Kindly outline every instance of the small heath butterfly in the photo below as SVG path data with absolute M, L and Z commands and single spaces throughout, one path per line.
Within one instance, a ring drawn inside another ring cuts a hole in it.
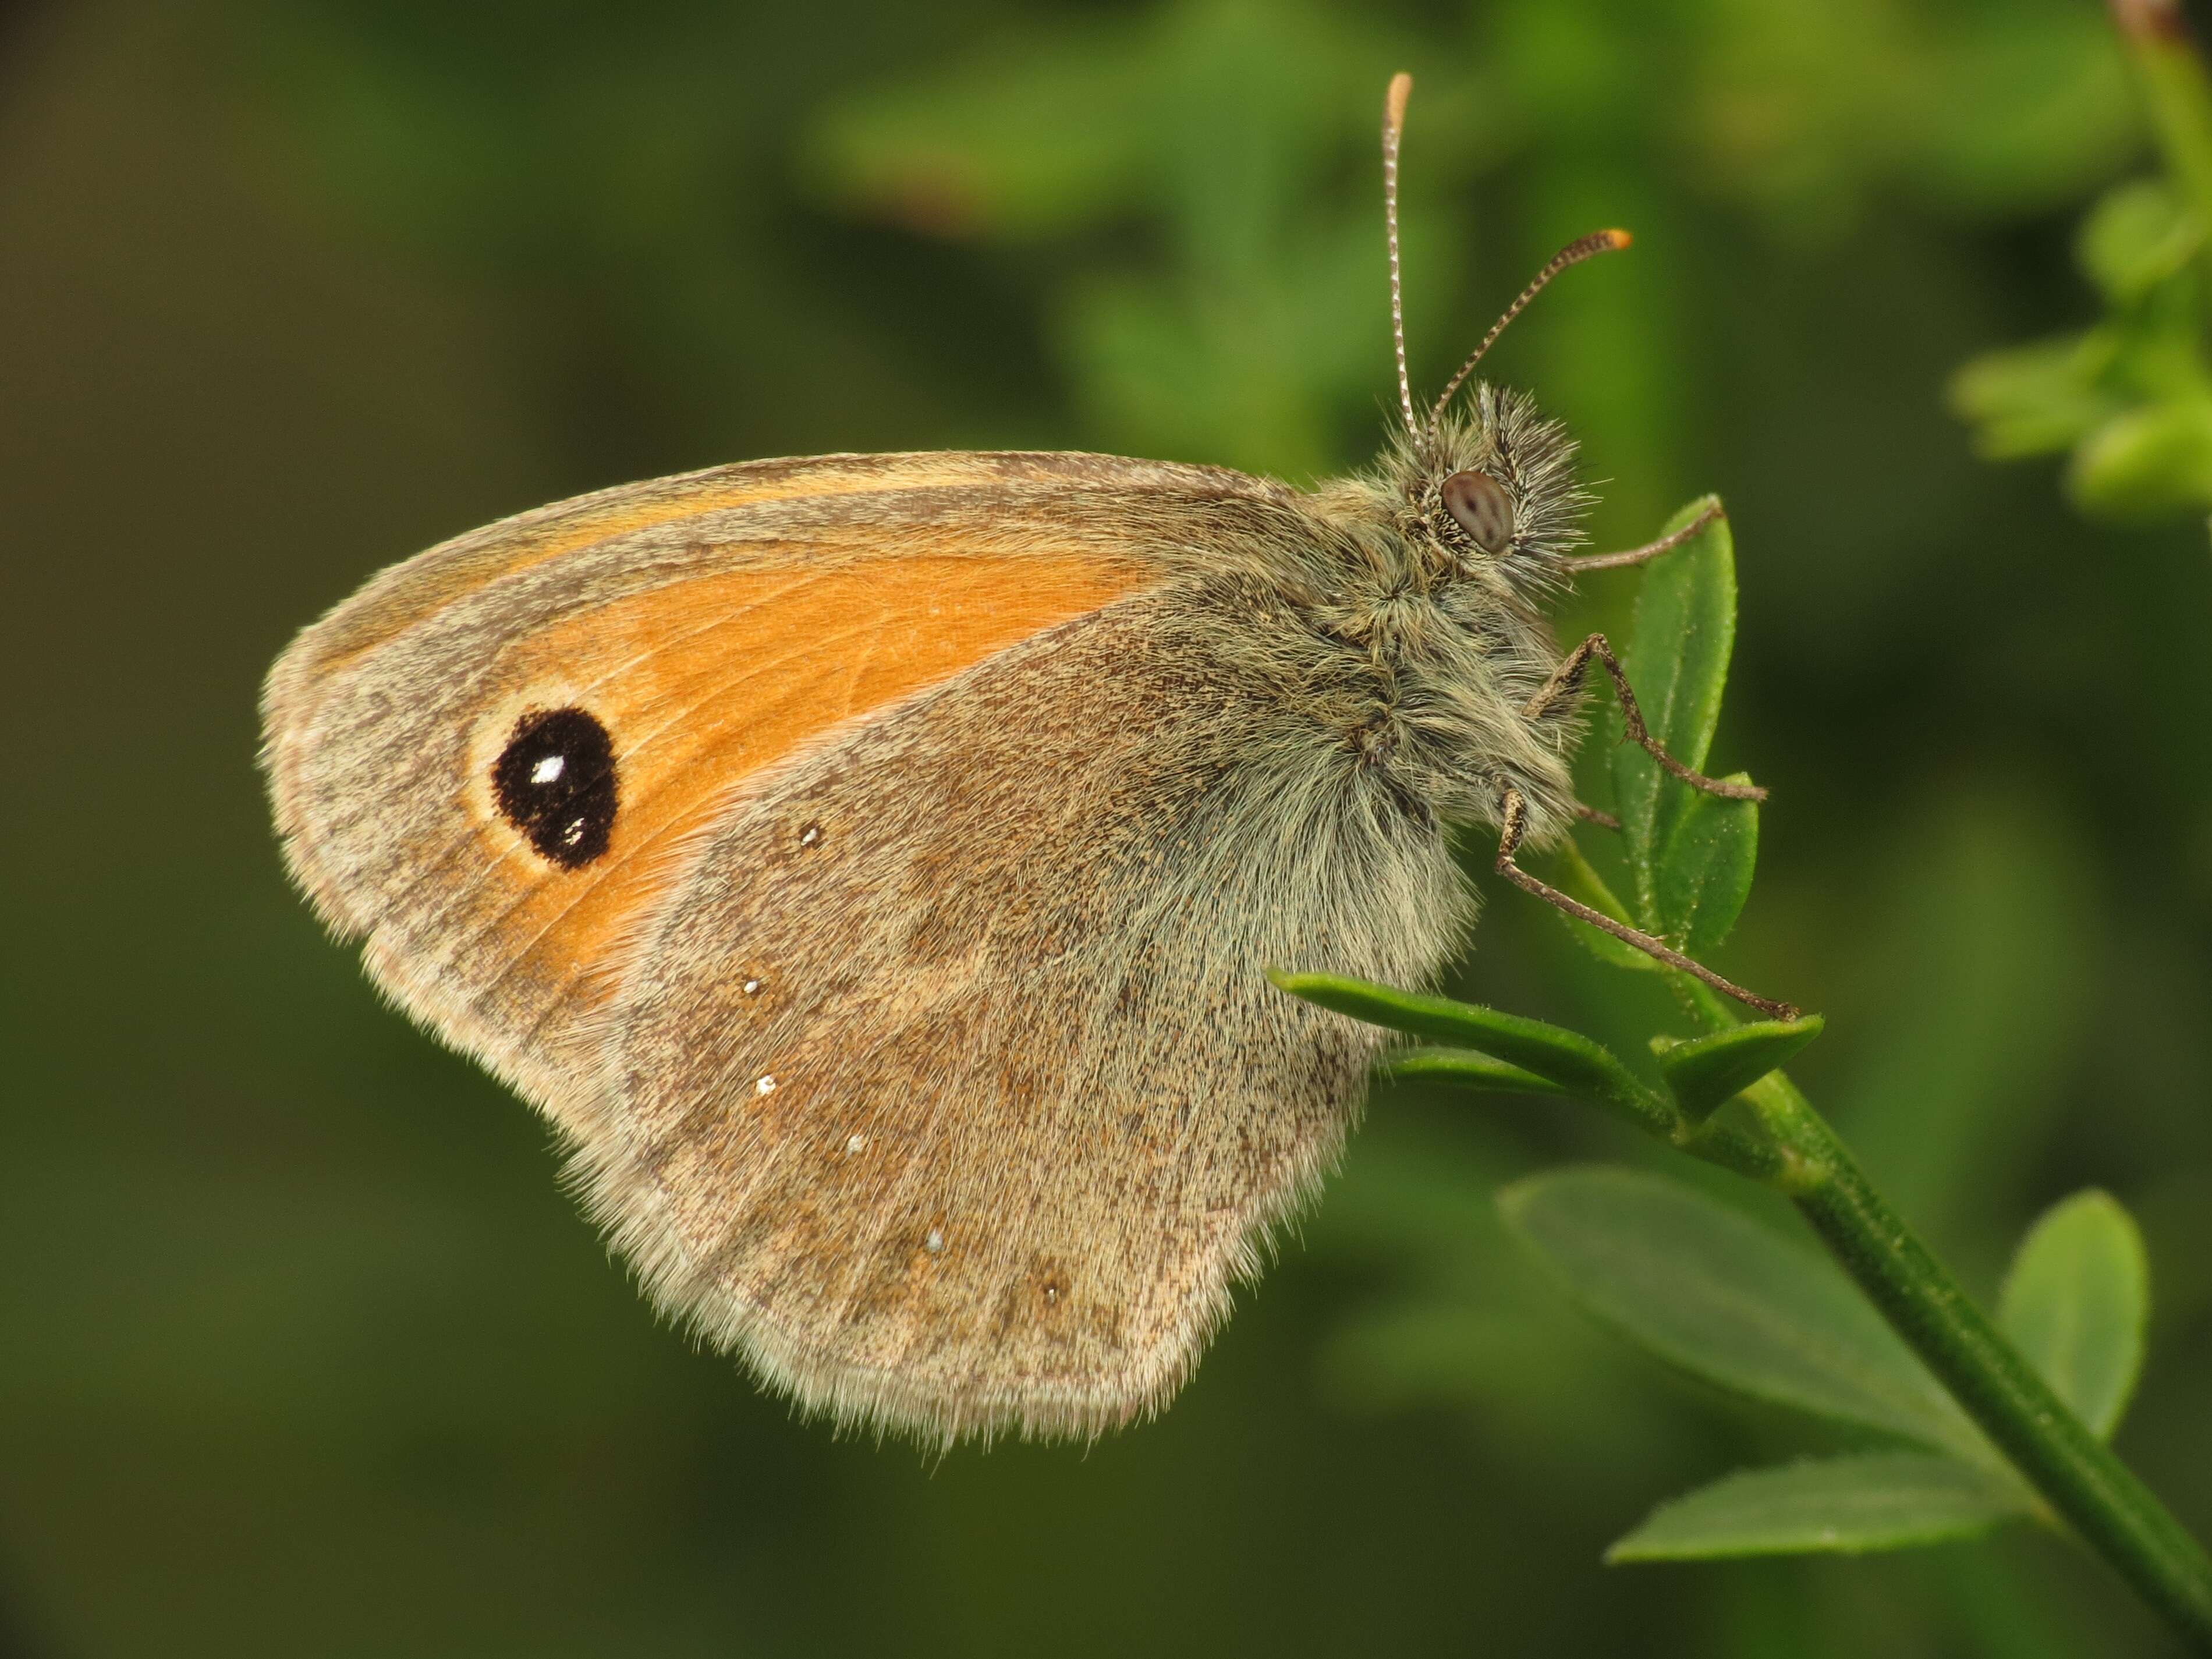
M 1162 1406 L 1187 1376 L 1264 1241 L 1337 1158 L 1382 1035 L 1278 992 L 1271 963 L 1418 984 L 1461 947 L 1475 912 L 1444 826 L 1495 824 L 1509 878 L 1773 1012 L 1661 943 L 1576 907 L 1513 863 L 1583 817 L 1569 774 L 1584 668 L 1596 659 L 1629 694 L 1602 637 L 1562 653 L 1539 605 L 1575 568 L 1638 562 L 1680 541 L 1580 561 L 1572 441 L 1521 395 L 1468 380 L 1484 349 L 1551 276 L 1628 239 L 1608 230 L 1571 244 L 1539 275 L 1424 416 L 1412 400 L 1401 324 L 1395 176 L 1407 77 L 1391 83 L 1384 133 L 1389 276 L 1402 426 L 1370 471 L 1306 490 L 1222 469 L 1076 453 L 924 453 L 762 460 L 611 489 L 511 517 L 387 569 L 290 645 L 265 684 L 264 763 L 289 868 L 319 913 L 401 1007 L 542 1109 L 572 1149 L 579 1188 L 659 1304 L 813 1410 L 941 1440 L 995 1431 L 1088 1435 Z M 1630 701 L 1630 732 L 1697 787 L 1756 795 L 1678 768 L 1644 734 Z

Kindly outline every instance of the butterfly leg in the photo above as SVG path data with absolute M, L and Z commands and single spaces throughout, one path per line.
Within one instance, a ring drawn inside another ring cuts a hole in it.
M 1682 528 L 1641 547 L 1608 554 L 1564 557 L 1560 562 L 1570 572 L 1583 572 L 1630 567 L 1647 562 L 1689 541 L 1715 520 L 1725 516 L 1723 507 L 1716 501 Z
M 1768 794 L 1765 787 L 1714 780 L 1680 763 L 1650 733 L 1628 679 L 1604 634 L 1594 633 L 1582 641 L 1520 711 L 1525 720 L 1539 720 L 1561 700 L 1577 694 L 1591 659 L 1601 661 L 1614 686 L 1625 720 L 1626 736 L 1644 749 L 1663 769 L 1686 784 L 1702 792 L 1725 798 L 1763 801 Z
M 1601 929 L 1667 965 L 1692 975 L 1719 992 L 1775 1019 L 1790 1021 L 1797 1018 L 1800 1012 L 1792 1005 L 1763 998 L 1723 977 L 1652 935 L 1620 921 L 1568 896 L 1522 869 L 1514 860 L 1525 829 L 1526 803 L 1519 790 L 1508 787 L 1503 796 L 1499 849 L 1494 868 L 1511 883 L 1575 918 Z

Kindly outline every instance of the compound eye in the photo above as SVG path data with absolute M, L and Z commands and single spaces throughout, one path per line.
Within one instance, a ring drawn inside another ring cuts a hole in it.
M 1504 550 L 1511 539 L 1514 519 L 1513 503 L 1504 486 L 1488 474 L 1479 471 L 1462 471 L 1445 478 L 1440 489 L 1446 509 L 1480 550 L 1496 554 Z

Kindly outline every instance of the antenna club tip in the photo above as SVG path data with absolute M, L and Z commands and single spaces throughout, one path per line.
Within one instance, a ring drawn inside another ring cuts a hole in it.
M 1633 240 L 1632 234 L 1625 228 L 1612 228 L 1600 233 L 1607 246 L 1613 251 L 1623 251 L 1632 246 Z
M 1391 77 L 1386 94 L 1386 125 L 1394 131 L 1402 127 L 1407 106 L 1413 86 L 1413 79 L 1409 73 L 1401 71 Z

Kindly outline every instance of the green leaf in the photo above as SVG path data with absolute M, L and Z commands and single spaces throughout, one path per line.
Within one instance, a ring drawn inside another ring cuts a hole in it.
M 1757 855 L 1759 816 L 1758 803 L 1687 791 L 1677 817 L 1656 859 L 1653 919 L 1655 930 L 1693 957 L 1701 955 L 1723 942 L 1749 896 Z M 1739 773 L 1729 781 L 1749 781 Z
M 1844 1456 L 1739 1473 L 1665 1504 L 1606 1553 L 1607 1563 L 1809 1553 L 1856 1553 L 1940 1543 L 1971 1537 L 2028 1510 L 2025 1492 L 2006 1477 L 1945 1456 L 1900 1453 Z
M 1927 123 L 1908 167 L 1914 190 L 1976 217 L 2058 211 L 2101 184 L 2137 154 L 2142 116 L 2115 30 L 2096 8 L 2030 5 L 1948 13 L 1918 64 L 1919 119 Z M 1897 70 L 1885 67 L 1874 73 L 1893 77 Z
M 1628 911 L 1571 837 L 1564 842 L 1550 872 L 1553 886 L 1620 923 L 1633 925 Z M 1628 970 L 1647 972 L 1658 971 L 1658 961 L 1636 947 L 1559 909 L 1551 908 L 1552 912 L 1576 940 L 1603 963 Z
M 1668 1085 L 1687 1115 L 1700 1121 L 1735 1096 L 1787 1061 L 1824 1031 L 1825 1021 L 1817 1014 L 1792 1022 L 1765 1021 L 1749 1024 L 1698 1039 L 1668 1045 L 1658 1050 L 1658 1062 Z
M 1504 1218 L 1563 1278 L 1570 1292 L 1590 1311 L 1677 1366 L 1744 1395 L 1893 1433 L 1995 1466 L 1995 1455 L 1953 1401 L 1838 1269 L 1785 1238 L 1680 1183 L 1630 1170 L 1594 1167 L 1546 1174 L 1516 1184 L 1499 1196 Z
M 1123 32 L 1076 28 L 1058 38 L 1034 40 L 1018 62 L 992 56 L 965 63 L 951 73 L 846 100 L 814 124 L 806 155 L 811 170 L 830 191 L 875 214 L 937 235 L 1036 236 L 1060 234 L 1139 200 L 1156 144 L 1155 86 L 1139 46 Z
M 1966 362 L 1952 378 L 1948 394 L 1954 412 L 1976 427 L 1975 448 L 1986 459 L 2012 459 L 2067 450 L 2122 410 L 2121 401 L 2098 386 L 2099 374 L 2112 355 L 2110 335 L 2100 331 L 1991 351 Z
M 2136 521 L 2181 510 L 2200 510 L 2212 500 L 2212 399 L 2198 393 L 2186 393 L 2129 410 L 2105 422 L 2081 444 L 2071 459 L 2067 481 L 2071 495 L 2084 510 Z
M 1648 1094 L 1616 1056 L 1594 1041 L 1572 1031 L 1484 1006 L 1395 989 L 1338 975 L 1272 971 L 1271 977 L 1280 988 L 1326 1008 L 1408 1034 L 1465 1044 L 1569 1089 L 1615 1101 Z
M 2082 269 L 2115 303 L 2124 305 L 2139 301 L 2158 284 L 2184 269 L 2203 241 L 2203 228 L 2165 183 L 2143 179 L 2118 185 L 2099 201 L 2081 226 L 2075 251 Z
M 2124 1207 L 2106 1194 L 2092 1188 L 2063 1201 L 2044 1214 L 2022 1243 L 2004 1283 L 1998 1311 L 2001 1327 L 2061 1397 L 2100 1438 L 2109 1437 L 2123 1416 L 2142 1364 L 2149 1306 L 2148 1261 L 2140 1232 Z
M 1702 769 L 1719 716 L 1735 629 L 1735 592 L 1731 532 L 1725 517 L 1717 518 L 1698 535 L 1647 568 L 1637 602 L 1633 632 L 1623 663 L 1650 734 L 1686 767 Z M 1656 921 L 1656 854 L 1666 845 L 1687 797 L 1696 793 L 1668 775 L 1641 748 L 1623 743 L 1613 753 L 1614 794 L 1642 913 L 1648 924 Z M 1711 496 L 1686 505 L 1664 527 L 1670 534 L 1715 503 Z M 1616 712 L 1612 726 L 1616 735 L 1624 728 Z
M 1442 1048 L 1421 1048 L 1391 1056 L 1381 1069 L 1383 1075 L 1395 1079 L 1437 1079 L 1477 1091 L 1559 1095 L 1566 1092 L 1559 1085 L 1534 1073 L 1474 1051 Z

